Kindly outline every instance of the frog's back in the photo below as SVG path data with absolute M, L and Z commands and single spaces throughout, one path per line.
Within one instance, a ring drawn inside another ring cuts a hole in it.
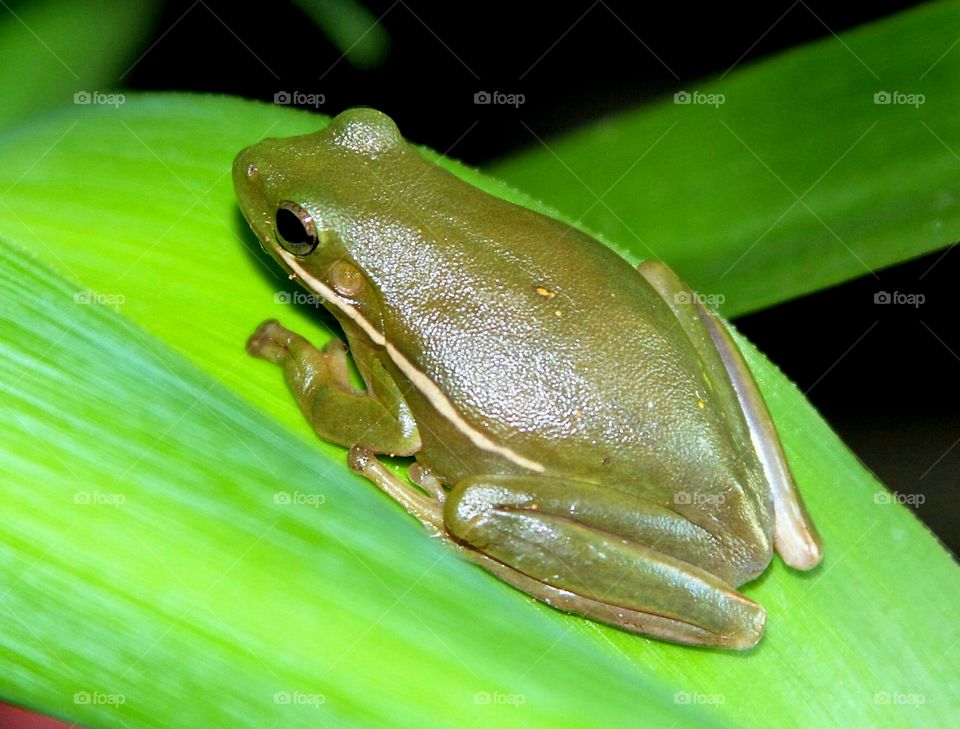
M 696 351 L 670 307 L 633 267 L 605 246 L 569 226 L 486 194 L 427 162 L 420 166 L 405 165 L 394 172 L 381 170 L 378 178 L 390 181 L 377 204 L 393 203 L 390 221 L 356 217 L 350 238 L 356 242 L 353 255 L 381 293 L 385 337 L 398 343 L 402 354 L 450 400 L 466 423 L 515 453 L 551 469 L 598 480 L 617 479 L 643 483 L 680 483 L 694 478 L 707 490 L 717 471 L 711 453 L 739 458 L 725 422 L 723 399 L 708 380 Z M 510 470 L 510 459 L 500 459 L 499 468 Z

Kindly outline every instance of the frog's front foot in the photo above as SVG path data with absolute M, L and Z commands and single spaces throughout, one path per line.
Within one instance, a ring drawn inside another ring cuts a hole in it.
M 285 328 L 274 319 L 262 323 L 247 341 L 246 348 L 250 354 L 278 365 L 283 370 L 286 381 L 302 412 L 317 434 L 324 439 L 347 446 L 357 445 L 378 453 L 411 455 L 420 449 L 419 431 L 400 393 L 379 362 L 375 360 L 357 362 L 367 387 L 365 391 L 355 390 L 350 383 L 346 348 L 340 339 L 333 338 L 320 350 L 303 337 Z
M 283 328 L 276 319 L 271 319 L 261 323 L 246 342 L 246 351 L 253 356 L 278 364 L 288 353 L 291 332 Z

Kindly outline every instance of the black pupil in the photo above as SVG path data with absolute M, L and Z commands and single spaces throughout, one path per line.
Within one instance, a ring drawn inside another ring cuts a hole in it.
M 279 208 L 276 214 L 276 223 L 277 231 L 282 238 L 288 242 L 294 244 L 309 244 L 311 241 L 311 237 L 304 225 L 296 214 L 290 210 L 285 208 Z

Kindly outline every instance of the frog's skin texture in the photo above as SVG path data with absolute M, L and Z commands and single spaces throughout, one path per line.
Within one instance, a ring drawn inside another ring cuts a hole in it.
M 489 195 L 434 164 L 403 139 L 392 120 L 373 109 L 347 110 L 316 134 L 262 141 L 237 155 L 232 173 L 241 209 L 263 246 L 288 273 L 321 299 L 341 324 L 366 390 L 357 391 L 348 383 L 346 347 L 337 338 L 321 350 L 274 321 L 263 322 L 247 343 L 249 353 L 279 365 L 307 420 L 321 438 L 350 447 L 349 464 L 397 500 L 432 532 L 496 575 L 550 605 L 630 630 L 677 642 L 741 649 L 754 646 L 764 631 L 765 611 L 734 589 L 765 571 L 775 548 L 790 566 L 809 570 L 821 560 L 820 540 L 802 505 L 762 398 L 724 324 L 663 264 L 651 261 L 634 268 L 598 241 L 561 222 Z M 375 454 L 414 455 L 410 486 L 379 463 Z

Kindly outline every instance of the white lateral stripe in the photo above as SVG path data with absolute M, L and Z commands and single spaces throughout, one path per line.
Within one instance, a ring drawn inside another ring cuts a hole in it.
M 354 307 L 348 304 L 331 289 L 302 268 L 292 254 L 281 248 L 276 248 L 279 254 L 294 273 L 323 298 L 334 305 L 359 326 L 375 344 L 383 346 L 392 360 L 396 365 L 439 412 L 451 422 L 479 448 L 499 454 L 516 464 L 537 472 L 542 472 L 546 469 L 542 464 L 522 456 L 504 446 L 495 443 L 482 433 L 474 428 L 458 413 L 449 399 L 431 379 L 418 369 L 400 352 Z

